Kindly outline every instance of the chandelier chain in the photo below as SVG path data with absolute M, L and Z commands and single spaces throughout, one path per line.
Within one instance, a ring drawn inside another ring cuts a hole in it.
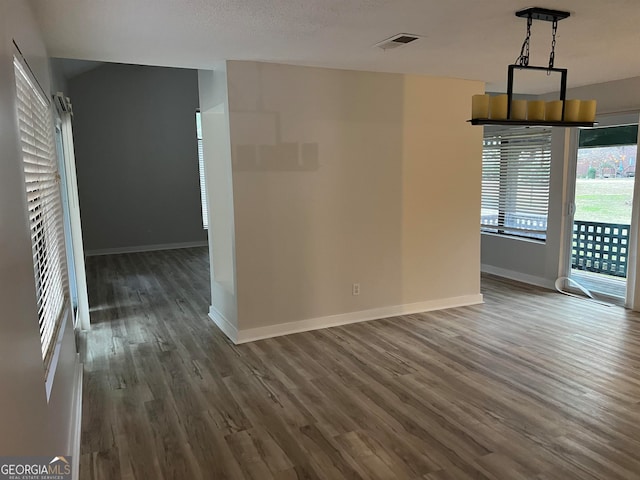
M 530 48 L 531 28 L 533 20 L 531 14 L 527 18 L 527 27 L 526 36 L 522 46 L 520 54 L 515 63 L 525 67 L 529 65 L 530 52 Z
M 549 67 L 550 69 L 554 67 L 555 55 L 556 37 L 558 25 L 558 19 L 554 17 L 552 25 L 552 38 L 551 51 L 549 61 Z

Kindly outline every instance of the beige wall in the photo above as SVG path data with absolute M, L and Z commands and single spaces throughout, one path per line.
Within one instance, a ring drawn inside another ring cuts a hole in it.
M 238 325 L 241 330 L 366 310 L 479 294 L 481 130 L 466 123 L 471 95 L 484 91 L 482 82 L 233 61 L 227 63 L 233 168 L 238 306 Z M 352 283 L 361 285 L 360 296 L 352 296 Z
M 402 162 L 403 194 L 403 303 L 480 293 L 479 265 L 479 227 L 481 188 L 482 131 L 468 124 L 470 98 L 484 87 L 482 83 L 442 78 L 404 76 L 404 107 L 403 124 L 404 136 Z
M 48 59 L 39 32 L 26 2 L 0 2 L 0 143 L 2 151 L 0 157 L 0 301 L 2 308 L 0 319 L 0 455 L 69 455 L 72 417 L 72 397 L 75 375 L 76 360 L 73 330 L 70 317 L 66 321 L 66 330 L 61 342 L 59 358 L 49 402 L 46 397 L 43 362 L 41 356 L 30 237 L 26 211 L 26 199 L 17 125 L 13 60 L 13 39 L 18 44 L 44 91 L 49 92 L 50 85 Z

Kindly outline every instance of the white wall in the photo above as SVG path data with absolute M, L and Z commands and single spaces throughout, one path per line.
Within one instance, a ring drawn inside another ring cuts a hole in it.
M 239 328 L 248 338 L 287 330 L 287 324 L 316 319 L 362 312 L 383 315 L 389 308 L 413 305 L 418 309 L 479 301 L 479 228 L 482 130 L 468 125 L 470 95 L 484 91 L 482 82 L 233 61 L 227 63 L 232 153 Z M 352 283 L 361 285 L 360 296 L 352 296 Z
M 482 251 L 481 258 L 483 270 L 551 288 L 561 269 L 563 242 L 567 240 L 562 237 L 563 223 L 566 219 L 567 202 L 573 200 L 568 198 L 565 191 L 567 175 L 571 174 L 568 169 L 570 150 L 570 131 L 566 129 L 554 128 L 553 135 L 551 181 L 547 242 L 543 244 L 530 241 L 487 234 L 482 234 Z M 593 99 L 598 100 L 598 114 L 628 112 L 640 110 L 640 76 L 629 79 L 610 82 L 569 89 L 566 98 Z M 546 100 L 558 99 L 558 92 L 539 97 Z
M 226 68 L 223 63 L 214 71 L 199 70 L 198 75 L 203 142 L 203 150 L 205 161 L 205 179 L 209 208 L 209 242 L 212 301 L 211 314 L 232 338 L 238 327 L 237 299 L 236 294 L 235 231 L 231 163 L 231 153 Z
M 0 143 L 2 151 L 0 158 L 0 303 L 2 310 L 0 317 L 0 448 L 1 455 L 62 455 L 71 453 L 70 443 L 74 381 L 76 377 L 76 359 L 73 329 L 70 316 L 66 320 L 66 326 L 50 398 L 47 402 L 39 335 L 30 235 L 26 212 L 26 204 L 16 111 L 12 39 L 16 41 L 44 90 L 49 93 L 50 82 L 48 61 L 44 45 L 27 2 L 0 2 Z

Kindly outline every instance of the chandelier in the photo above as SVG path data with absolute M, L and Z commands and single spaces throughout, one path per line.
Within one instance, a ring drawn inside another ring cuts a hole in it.
M 567 79 L 567 69 L 561 68 L 555 68 L 555 51 L 558 22 L 570 16 L 569 12 L 534 7 L 518 11 L 514 14 L 518 17 L 527 19 L 526 36 L 521 48 L 520 54 L 515 64 L 508 65 L 507 93 L 498 95 L 473 95 L 472 100 L 472 119 L 468 121 L 473 125 L 507 125 L 579 127 L 591 127 L 595 125 L 596 107 L 596 100 L 566 99 Z M 515 70 L 546 71 L 548 75 L 555 72 L 560 74 L 560 100 L 549 101 L 537 100 L 521 100 L 513 98 L 514 74 Z M 548 66 L 533 66 L 529 64 L 529 54 L 531 34 L 531 27 L 534 20 L 552 22 L 552 37 L 551 50 Z

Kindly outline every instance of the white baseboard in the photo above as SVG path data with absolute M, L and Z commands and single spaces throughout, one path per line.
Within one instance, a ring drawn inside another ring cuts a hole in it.
M 79 355 L 76 364 L 76 370 L 74 376 L 74 390 L 71 416 L 72 422 L 69 439 L 69 446 L 68 450 L 72 456 L 72 476 L 73 480 L 79 480 L 79 474 L 81 443 L 82 417 L 83 378 L 83 365 L 79 360 Z
M 546 278 L 525 274 L 519 272 L 501 268 L 486 264 L 482 264 L 481 267 L 482 272 L 529 284 L 549 289 L 555 289 L 555 282 Z
M 146 252 L 150 251 L 167 250 L 186 248 L 201 247 L 208 246 L 208 240 L 203 241 L 187 242 L 178 243 L 160 244 L 136 246 L 112 248 L 107 249 L 89 250 L 85 252 L 85 256 L 93 256 L 117 254 Z
M 238 331 L 236 327 L 218 310 L 211 304 L 209 312 L 209 317 L 224 334 L 236 344 L 240 343 L 242 342 L 238 342 Z
M 236 344 L 240 344 L 263 339 L 325 328 L 397 316 L 479 304 L 484 303 L 482 294 L 477 294 L 392 306 L 372 309 L 309 319 L 242 330 L 238 330 L 227 321 L 215 308 L 211 307 L 210 316 L 219 328 Z

